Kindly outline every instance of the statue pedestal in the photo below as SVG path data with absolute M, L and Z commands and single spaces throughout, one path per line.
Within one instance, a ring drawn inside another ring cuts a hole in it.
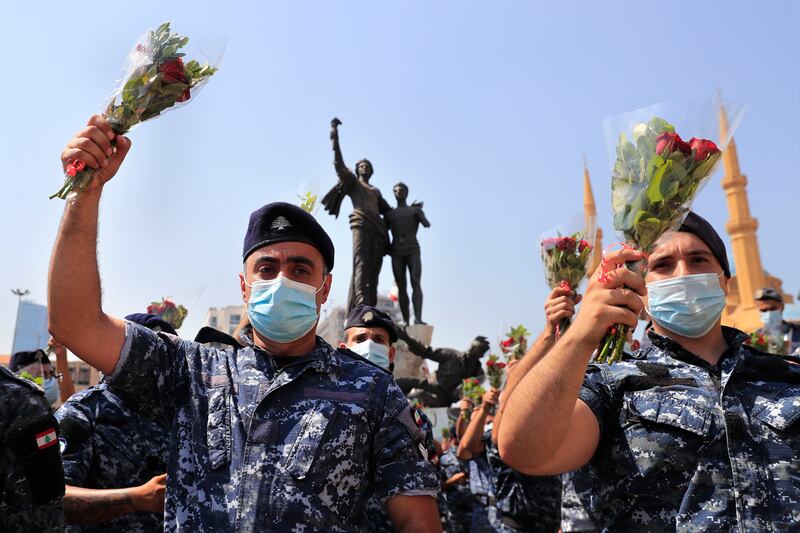
M 398 340 L 396 344 L 396 354 L 394 364 L 394 374 L 395 378 L 407 378 L 426 379 L 427 375 L 427 367 L 425 360 L 409 352 L 408 347 L 404 341 Z M 433 326 L 425 324 L 417 324 L 406 328 L 408 335 L 427 346 L 431 345 L 432 340 Z

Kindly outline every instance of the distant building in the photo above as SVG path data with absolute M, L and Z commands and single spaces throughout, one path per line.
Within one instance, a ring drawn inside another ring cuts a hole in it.
M 213 307 L 209 309 L 204 320 L 204 326 L 209 326 L 213 328 L 224 332 L 228 334 L 233 334 L 240 322 L 242 317 L 246 315 L 246 309 L 244 305 L 230 305 L 230 306 L 219 308 Z
M 82 361 L 69 361 L 68 365 L 75 389 L 75 393 L 94 385 L 98 384 L 101 378 L 101 374 L 97 369 Z
M 22 300 L 19 304 L 17 319 L 15 327 L 12 354 L 21 351 L 26 351 L 46 348 L 49 338 L 50 338 L 47 325 L 47 307 L 30 301 Z

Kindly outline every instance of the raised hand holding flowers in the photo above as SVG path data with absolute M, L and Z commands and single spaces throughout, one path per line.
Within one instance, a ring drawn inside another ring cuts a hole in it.
M 658 240 L 667 232 L 676 230 L 684 220 L 696 195 L 714 171 L 741 115 L 727 127 L 719 143 L 707 138 L 692 138 L 688 141 L 683 140 L 673 124 L 660 117 L 667 116 L 681 117 L 681 131 L 707 132 L 710 137 L 722 110 L 719 102 L 712 102 L 711 106 L 695 106 L 675 108 L 665 104 L 607 119 L 605 126 L 608 145 L 615 141 L 611 186 L 615 228 L 621 236 L 623 245 L 647 254 L 652 252 Z M 610 329 L 598 348 L 597 361 L 610 363 L 620 359 L 629 327 L 618 324 Z M 627 263 L 626 267 L 644 276 L 646 269 L 646 259 Z M 601 280 L 616 266 L 605 261 L 599 266 Z
M 506 339 L 500 341 L 501 351 L 510 358 L 517 359 L 521 359 L 525 354 L 527 350 L 527 336 L 531 334 L 522 324 L 515 327 L 512 327 L 506 335 Z
M 171 32 L 169 21 L 143 36 L 127 58 L 128 67 L 123 83 L 116 88 L 102 116 L 105 124 L 110 125 L 112 131 L 107 140 L 113 143 L 139 123 L 156 117 L 174 106 L 188 102 L 216 71 L 216 67 L 209 63 L 201 64 L 194 59 L 184 63 L 182 50 L 190 39 Z M 107 166 L 106 157 L 112 156 L 112 147 L 103 139 L 97 139 L 104 149 L 99 149 L 89 160 L 69 158 L 65 167 L 66 178 L 61 188 L 49 198 L 66 198 L 81 194 L 94 180 L 96 174 Z M 101 177 L 100 182 L 109 179 Z M 100 126 L 90 122 L 90 126 Z
M 495 389 L 499 389 L 502 385 L 505 372 L 506 362 L 500 361 L 497 355 L 491 354 L 486 363 L 486 373 L 489 385 Z

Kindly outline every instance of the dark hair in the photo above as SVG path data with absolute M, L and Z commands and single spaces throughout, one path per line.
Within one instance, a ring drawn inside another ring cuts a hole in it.
M 407 192 L 408 190 L 408 186 L 403 182 L 397 182 L 393 187 L 393 188 L 400 187 L 404 188 Z
M 358 172 L 358 167 L 361 163 L 365 163 L 368 165 L 369 169 L 368 173 L 367 178 L 369 178 L 373 175 L 374 171 L 374 168 L 372 164 L 368 159 L 365 158 L 358 161 L 355 166 L 356 174 L 357 176 Z

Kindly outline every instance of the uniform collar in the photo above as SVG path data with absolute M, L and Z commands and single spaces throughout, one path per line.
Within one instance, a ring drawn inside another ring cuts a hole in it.
M 660 335 L 651 329 L 648 331 L 648 335 L 654 347 L 674 358 L 689 364 L 706 368 L 712 368 L 719 367 L 730 370 L 734 367 L 742 351 L 743 342 L 748 339 L 747 335 L 739 330 L 722 325 L 722 330 L 723 336 L 727 344 L 727 348 L 720 357 L 717 365 L 712 365 L 695 354 L 685 349 L 676 341 L 668 337 Z
M 312 368 L 321 373 L 329 373 L 340 367 L 340 362 L 337 352 L 322 338 L 316 335 L 316 344 L 313 350 L 304 356 L 302 356 L 302 361 L 307 363 Z M 257 353 L 262 353 L 272 357 L 272 354 L 254 345 L 252 330 L 252 325 L 247 325 L 242 328 L 238 334 L 238 339 L 243 345 L 252 349 Z

